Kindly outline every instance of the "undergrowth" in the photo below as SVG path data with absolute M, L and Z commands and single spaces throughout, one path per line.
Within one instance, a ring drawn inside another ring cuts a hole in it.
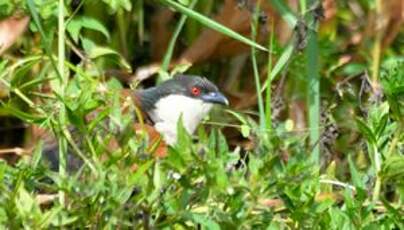
M 300 13 L 292 11 L 282 0 L 267 1 L 294 30 L 290 39 L 283 43 L 274 36 L 260 40 L 259 34 L 263 27 L 260 6 L 241 0 L 240 5 L 251 11 L 251 37 L 245 36 L 203 15 L 217 11 L 217 1 L 184 1 L 164 0 L 156 2 L 140 1 L 54 1 L 44 2 L 29 0 L 25 1 L 3 1 L 0 5 L 1 19 L 16 13 L 32 17 L 28 30 L 11 51 L 0 58 L 0 115 L 5 129 L 23 124 L 23 128 L 3 133 L 5 138 L 1 142 L 4 159 L 0 161 L 0 226 L 10 229 L 74 228 L 139 229 L 404 229 L 404 108 L 404 63 L 402 55 L 402 33 L 382 58 L 376 81 L 367 76 L 375 60 L 369 60 L 369 47 L 357 51 L 362 58 L 343 63 L 339 58 L 345 35 L 336 34 L 339 29 L 328 25 L 333 32 L 317 33 L 319 17 L 315 1 L 299 1 Z M 122 80 L 122 76 L 107 74 L 108 70 L 122 69 L 127 71 L 152 62 L 148 48 L 151 44 L 148 10 L 167 6 L 182 15 L 170 40 L 158 78 L 162 80 L 171 77 L 174 73 L 187 71 L 217 79 L 221 76 L 220 69 L 232 69 L 246 54 L 232 56 L 230 61 L 213 61 L 209 64 L 190 66 L 185 63 L 171 62 L 176 53 L 176 43 L 189 44 L 203 28 L 209 28 L 247 45 L 251 50 L 243 72 L 249 79 L 236 79 L 242 85 L 248 81 L 255 82 L 247 97 L 257 92 L 265 92 L 258 102 L 246 109 L 217 108 L 191 138 L 179 124 L 179 142 L 171 148 L 166 158 L 155 158 L 149 151 L 146 138 L 139 138 L 132 129 L 133 122 L 139 119 L 134 105 L 123 105 L 119 93 L 123 88 L 138 89 L 139 82 Z M 78 171 L 68 171 L 62 160 L 59 169 L 51 170 L 42 155 L 48 143 L 45 138 L 38 138 L 33 126 L 48 130 L 57 138 L 62 159 L 71 153 L 85 163 Z M 336 19 L 342 29 L 353 19 L 345 3 L 340 3 L 343 9 Z M 307 113 L 307 125 L 302 127 L 298 121 L 299 113 Z M 359 1 L 364 10 L 371 12 L 373 5 Z M 269 18 L 269 30 L 273 32 L 275 27 Z M 118 147 L 111 151 L 111 142 L 117 142 Z M 297 110 L 302 103 L 306 103 L 306 109 Z

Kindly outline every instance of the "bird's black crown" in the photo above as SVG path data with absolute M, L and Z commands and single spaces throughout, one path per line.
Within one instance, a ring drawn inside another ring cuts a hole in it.
M 211 82 L 207 78 L 193 75 L 184 75 L 180 74 L 182 75 L 177 75 L 170 79 L 154 87 L 143 90 L 141 90 L 137 93 L 139 97 L 141 104 L 142 108 L 147 111 L 153 109 L 156 102 L 162 98 L 171 95 L 181 95 L 199 99 L 204 100 L 205 96 L 216 94 L 221 95 L 216 85 Z M 212 101 L 212 103 L 221 103 L 218 101 Z M 221 104 L 225 104 L 228 102 L 225 101 Z

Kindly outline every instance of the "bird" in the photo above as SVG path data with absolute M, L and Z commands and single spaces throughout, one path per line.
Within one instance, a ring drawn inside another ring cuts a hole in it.
M 214 104 L 229 105 L 228 99 L 218 90 L 217 86 L 207 79 L 196 76 L 179 75 L 155 87 L 135 92 L 135 98 L 140 101 L 140 107 L 152 121 L 155 129 L 162 135 L 165 142 L 169 145 L 174 145 L 177 141 L 177 125 L 180 118 L 185 129 L 190 135 L 194 132 L 200 122 L 209 112 L 212 108 Z
M 150 88 L 135 90 L 124 90 L 122 94 L 124 98 L 130 98 L 130 100 L 141 112 L 141 114 L 146 122 L 133 121 L 134 123 L 132 127 L 136 134 L 144 132 L 149 136 L 149 147 L 154 146 L 154 153 L 156 157 L 166 157 L 168 146 L 176 146 L 178 139 L 177 126 L 180 121 L 185 130 L 189 135 L 193 134 L 200 123 L 203 119 L 210 111 L 214 105 L 218 105 L 229 106 L 229 101 L 216 85 L 203 76 L 179 74 L 172 78 Z M 48 143 L 52 143 L 44 147 L 43 154 L 51 164 L 50 168 L 55 170 L 58 168 L 59 160 L 58 147 L 54 139 Z M 74 171 L 81 167 L 82 161 L 75 156 L 69 153 L 67 157 L 67 167 Z

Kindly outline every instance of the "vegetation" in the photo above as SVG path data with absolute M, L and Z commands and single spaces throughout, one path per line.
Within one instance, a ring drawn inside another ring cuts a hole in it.
M 402 1 L 270 0 L 257 1 L 247 0 L 161 0 L 157 1 L 129 0 L 52 0 L 2 0 L 0 4 L 0 128 L 0 226 L 9 229 L 73 228 L 219 229 L 404 229 L 404 41 Z M 129 107 L 130 113 L 123 113 L 119 92 L 124 88 L 149 87 L 182 72 L 205 76 L 217 83 L 230 99 L 230 107 L 216 109 L 198 130 L 195 137 L 188 136 L 179 124 L 180 141 L 165 158 L 154 158 L 143 137 L 135 134 L 132 128 L 136 108 Z M 85 162 L 80 170 L 71 172 L 66 169 L 66 161 L 60 160 L 59 170 L 53 171 L 44 163 L 42 153 L 48 143 L 39 130 L 47 130 L 55 135 L 61 160 L 73 153 Z M 108 145 L 117 139 L 120 145 L 111 152 Z M 85 118 L 94 113 L 92 120 Z

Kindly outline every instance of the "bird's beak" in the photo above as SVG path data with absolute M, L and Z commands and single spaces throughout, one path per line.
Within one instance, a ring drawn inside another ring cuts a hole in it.
M 211 93 L 201 95 L 202 100 L 206 102 L 212 103 L 225 105 L 229 105 L 229 101 L 228 100 L 222 93 L 218 92 L 209 92 Z

